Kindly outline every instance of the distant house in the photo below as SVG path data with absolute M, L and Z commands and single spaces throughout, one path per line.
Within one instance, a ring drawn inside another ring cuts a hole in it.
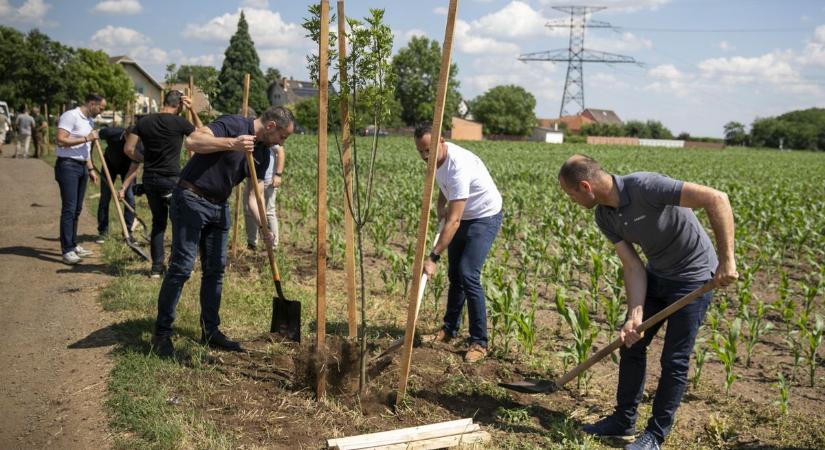
M 624 124 L 614 111 L 588 108 L 584 110 L 581 114 L 568 116 L 563 116 L 553 119 L 537 119 L 538 127 L 556 130 L 557 129 L 564 129 L 571 133 L 579 133 L 583 125 L 595 123 L 617 125 Z
M 267 92 L 267 96 L 271 105 L 276 106 L 291 105 L 308 98 L 312 98 L 318 96 L 319 90 L 312 81 L 300 81 L 292 79 L 282 78 L 282 79 L 269 85 Z
M 124 69 L 132 81 L 136 91 L 135 112 L 141 114 L 156 112 L 159 110 L 163 86 L 158 82 L 135 61 L 126 55 L 109 57 L 110 64 L 120 64 Z
M 482 124 L 480 123 L 467 120 L 457 117 L 452 117 L 451 130 L 450 138 L 456 140 L 467 140 L 478 141 L 482 140 Z
M 613 125 L 623 125 L 622 121 L 615 112 L 610 110 L 593 109 L 589 108 L 584 110 L 581 114 L 582 116 L 586 117 L 596 123 L 602 124 Z
M 193 107 L 198 112 L 206 111 L 211 112 L 211 105 L 208 96 L 196 85 L 194 86 Z M 188 89 L 188 83 L 173 83 L 166 85 L 166 91 L 173 90 L 177 90 L 186 93 Z

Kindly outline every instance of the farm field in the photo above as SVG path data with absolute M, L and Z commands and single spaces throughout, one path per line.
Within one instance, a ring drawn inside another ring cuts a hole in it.
M 610 444 L 586 438 L 576 429 L 612 410 L 618 365 L 608 358 L 558 393 L 532 396 L 512 393 L 496 386 L 498 382 L 522 377 L 555 378 L 614 338 L 623 320 L 624 296 L 616 254 L 597 228 L 590 212 L 572 203 L 560 189 L 556 178 L 560 164 L 574 152 L 588 153 L 614 174 L 653 170 L 728 192 L 736 219 L 736 250 L 740 281 L 715 295 L 695 349 L 690 385 L 665 448 L 825 448 L 825 371 L 822 345 L 825 284 L 825 154 L 730 148 L 723 150 L 664 149 L 483 141 L 459 143 L 483 158 L 504 199 L 504 222 L 484 270 L 492 355 L 477 365 L 462 362 L 463 344 L 424 344 L 414 350 L 408 401 L 395 412 L 386 406 L 398 383 L 399 354 L 370 363 L 367 396 L 357 399 L 357 349 L 343 337 L 347 331 L 343 268 L 343 200 L 340 165 L 334 139 L 330 139 L 329 246 L 327 333 L 336 367 L 330 367 L 329 398 L 317 403 L 314 398 L 311 350 L 315 313 L 315 225 L 316 153 L 314 136 L 292 136 L 288 141 L 284 185 L 277 196 L 282 244 L 277 253 L 286 294 L 303 302 L 304 344 L 298 345 L 271 340 L 268 333 L 273 291 L 265 255 L 242 250 L 229 264 L 223 288 L 222 328 L 254 351 L 239 355 L 210 351 L 198 345 L 198 268 L 186 286 L 178 310 L 176 345 L 182 352 L 177 362 L 148 355 L 160 281 L 147 278 L 148 267 L 136 261 L 119 241 L 109 240 L 104 246 L 106 262 L 118 277 L 100 291 L 100 303 L 121 318 L 113 328 L 119 339 L 107 402 L 118 448 L 320 448 L 330 438 L 469 417 L 493 435 L 491 448 L 604 448 Z M 411 138 L 380 138 L 371 223 L 366 226 L 367 316 L 371 350 L 376 355 L 404 332 L 407 295 L 425 166 L 415 151 Z M 446 298 L 446 263 L 428 286 L 417 329 L 425 335 L 439 328 Z M 658 377 L 661 338 L 656 337 L 648 355 L 648 380 L 638 428 L 644 428 Z M 149 219 L 145 198 L 140 198 L 138 212 Z

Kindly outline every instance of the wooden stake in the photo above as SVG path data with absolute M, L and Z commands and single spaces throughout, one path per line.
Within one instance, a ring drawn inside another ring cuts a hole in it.
M 233 260 L 237 257 L 237 241 L 239 229 L 240 213 L 242 207 L 241 192 L 243 189 L 240 184 L 236 187 L 235 194 L 235 210 L 232 235 L 230 248 Z M 248 104 L 250 85 L 250 74 L 246 73 L 244 77 L 242 111 L 242 115 L 245 119 L 248 113 Z M 263 212 L 259 211 L 259 215 Z
M 353 201 L 352 188 L 353 183 L 351 138 L 350 131 L 350 120 L 347 95 L 340 95 L 340 106 L 342 125 L 342 162 L 345 180 L 344 199 L 345 265 L 345 276 L 347 300 L 348 326 L 348 336 L 354 339 L 357 335 L 356 277 L 355 270 L 355 251 L 354 220 L 351 206 Z M 339 67 L 339 76 L 341 84 L 346 85 L 348 76 L 345 64 L 346 58 L 346 19 L 343 0 L 338 0 L 337 4 L 338 24 L 338 45 L 340 66 Z
M 195 95 L 194 86 L 193 76 L 190 74 L 188 88 L 189 92 L 187 96 L 189 97 L 192 105 L 194 106 L 194 99 Z M 195 122 L 195 117 L 194 119 L 195 112 L 191 107 L 188 111 L 188 118 L 193 125 Z M 243 114 L 246 115 L 246 113 Z
M 453 34 L 458 0 L 450 0 L 444 40 L 442 50 L 442 56 L 437 94 L 433 120 L 431 140 L 427 167 L 427 171 L 422 198 L 415 257 L 413 267 L 412 285 L 409 291 L 408 311 L 399 383 L 396 400 L 396 404 L 400 404 L 405 397 L 411 361 L 413 341 L 416 325 L 419 306 L 417 299 L 426 248 L 429 218 L 431 209 L 433 186 L 440 144 L 441 132 L 449 74 Z
M 329 35 L 329 0 L 321 0 L 320 34 L 319 45 L 319 105 L 318 152 L 317 201 L 317 239 L 316 262 L 317 267 L 316 288 L 316 353 L 325 354 L 326 284 L 326 273 L 327 257 L 326 250 L 327 238 L 327 152 L 328 104 L 328 57 Z M 325 363 L 321 365 L 316 392 L 319 399 L 325 395 L 326 382 L 325 377 Z

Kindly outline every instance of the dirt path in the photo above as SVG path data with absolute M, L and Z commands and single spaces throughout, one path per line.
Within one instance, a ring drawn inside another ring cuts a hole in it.
M 79 266 L 72 267 L 62 264 L 58 241 L 59 193 L 51 166 L 37 159 L 21 160 L 10 159 L 14 148 L 6 145 L 0 163 L 0 290 L 0 328 L 3 332 L 0 348 L 0 412 L 0 448 L 80 448 L 109 447 L 110 440 L 102 407 L 111 361 L 106 355 L 109 350 L 105 329 L 112 321 L 95 302 L 96 292 L 108 279 L 98 257 L 89 258 Z M 95 251 L 99 248 L 90 238 L 96 230 L 92 216 L 85 210 L 80 222 L 81 245 Z

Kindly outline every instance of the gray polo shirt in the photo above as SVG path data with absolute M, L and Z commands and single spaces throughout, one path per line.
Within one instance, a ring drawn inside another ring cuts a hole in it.
M 596 222 L 603 234 L 614 244 L 623 241 L 640 245 L 648 260 L 647 269 L 656 276 L 671 280 L 703 282 L 711 278 L 718 265 L 717 257 L 711 241 L 692 209 L 679 206 L 683 182 L 657 173 L 639 172 L 623 176 L 611 175 L 619 192 L 619 204 L 617 208 L 598 204 L 595 213 Z

